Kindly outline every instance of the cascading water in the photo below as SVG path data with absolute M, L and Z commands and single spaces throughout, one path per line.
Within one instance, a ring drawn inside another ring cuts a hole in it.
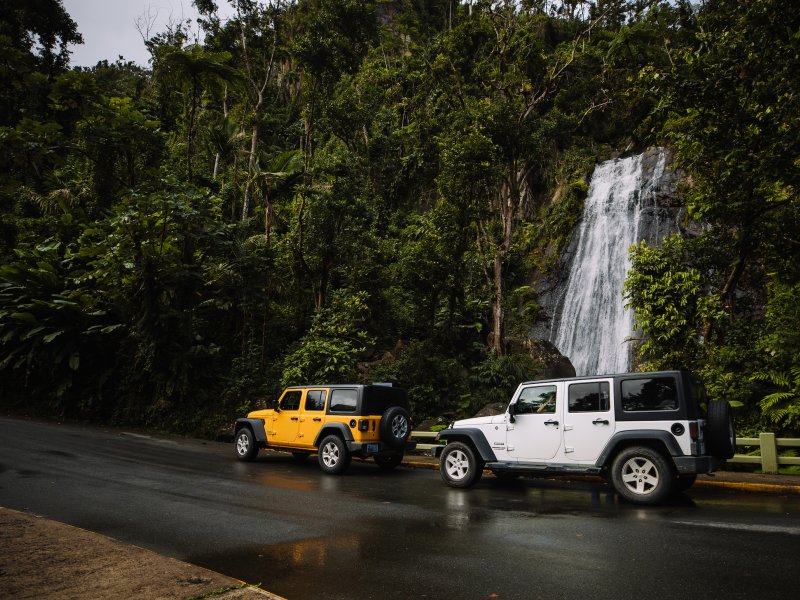
M 577 242 L 559 319 L 553 321 L 550 340 L 559 351 L 570 359 L 578 375 L 608 374 L 629 371 L 631 363 L 631 343 L 626 341 L 633 333 L 633 312 L 624 308 L 623 284 L 630 265 L 628 248 L 643 238 L 649 243 L 658 243 L 664 232 L 663 213 L 656 205 L 656 193 L 666 165 L 666 151 L 658 149 L 645 154 L 601 163 L 595 169 L 585 203 L 583 217 L 577 232 Z M 651 169 L 644 169 L 645 157 L 652 156 L 654 151 L 656 160 Z

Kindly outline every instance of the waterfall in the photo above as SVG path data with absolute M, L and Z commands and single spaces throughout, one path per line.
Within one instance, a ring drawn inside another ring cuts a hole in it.
M 666 150 L 657 149 L 641 155 L 604 162 L 597 166 L 592 177 L 581 222 L 575 234 L 577 241 L 559 319 L 553 320 L 550 340 L 559 351 L 570 359 L 578 375 L 607 374 L 630 371 L 632 350 L 631 343 L 626 341 L 633 333 L 633 312 L 624 308 L 623 284 L 630 265 L 628 248 L 643 238 L 650 243 L 658 243 L 665 230 L 663 212 L 656 204 L 656 195 L 666 162 Z

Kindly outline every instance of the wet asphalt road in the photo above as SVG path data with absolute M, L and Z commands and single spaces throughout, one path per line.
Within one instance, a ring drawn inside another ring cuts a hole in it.
M 141 435 L 115 430 L 0 419 L 0 506 L 27 511 L 95 531 L 233 576 L 293 600 L 337 598 L 535 599 L 570 598 L 761 598 L 796 597 L 800 559 L 800 498 L 695 489 L 666 506 L 643 508 L 622 503 L 601 483 L 522 480 L 508 485 L 487 476 L 472 490 L 453 490 L 443 485 L 436 471 L 403 468 L 384 474 L 372 464 L 355 461 L 344 477 L 323 476 L 313 459 L 300 465 L 287 455 L 261 455 L 253 464 L 234 461 L 232 444 Z

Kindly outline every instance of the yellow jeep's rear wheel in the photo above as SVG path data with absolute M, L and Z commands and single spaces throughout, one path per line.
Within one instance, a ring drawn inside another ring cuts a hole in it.
M 337 435 L 332 434 L 325 437 L 322 441 L 319 447 L 318 456 L 319 465 L 323 471 L 329 474 L 339 474 L 345 471 L 348 467 L 351 460 L 351 456 L 343 439 Z

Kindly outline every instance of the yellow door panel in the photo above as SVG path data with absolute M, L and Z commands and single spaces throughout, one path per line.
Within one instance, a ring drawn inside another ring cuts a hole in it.
M 267 437 L 268 444 L 277 446 L 294 444 L 298 435 L 299 427 L 300 407 L 303 395 L 303 390 L 290 390 L 285 391 L 278 403 L 278 407 L 272 417 L 272 423 L 268 426 Z
M 310 389 L 305 391 L 301 412 L 299 418 L 299 428 L 296 443 L 304 445 L 313 445 L 314 442 L 324 422 L 326 405 L 328 394 L 328 390 L 324 389 Z

